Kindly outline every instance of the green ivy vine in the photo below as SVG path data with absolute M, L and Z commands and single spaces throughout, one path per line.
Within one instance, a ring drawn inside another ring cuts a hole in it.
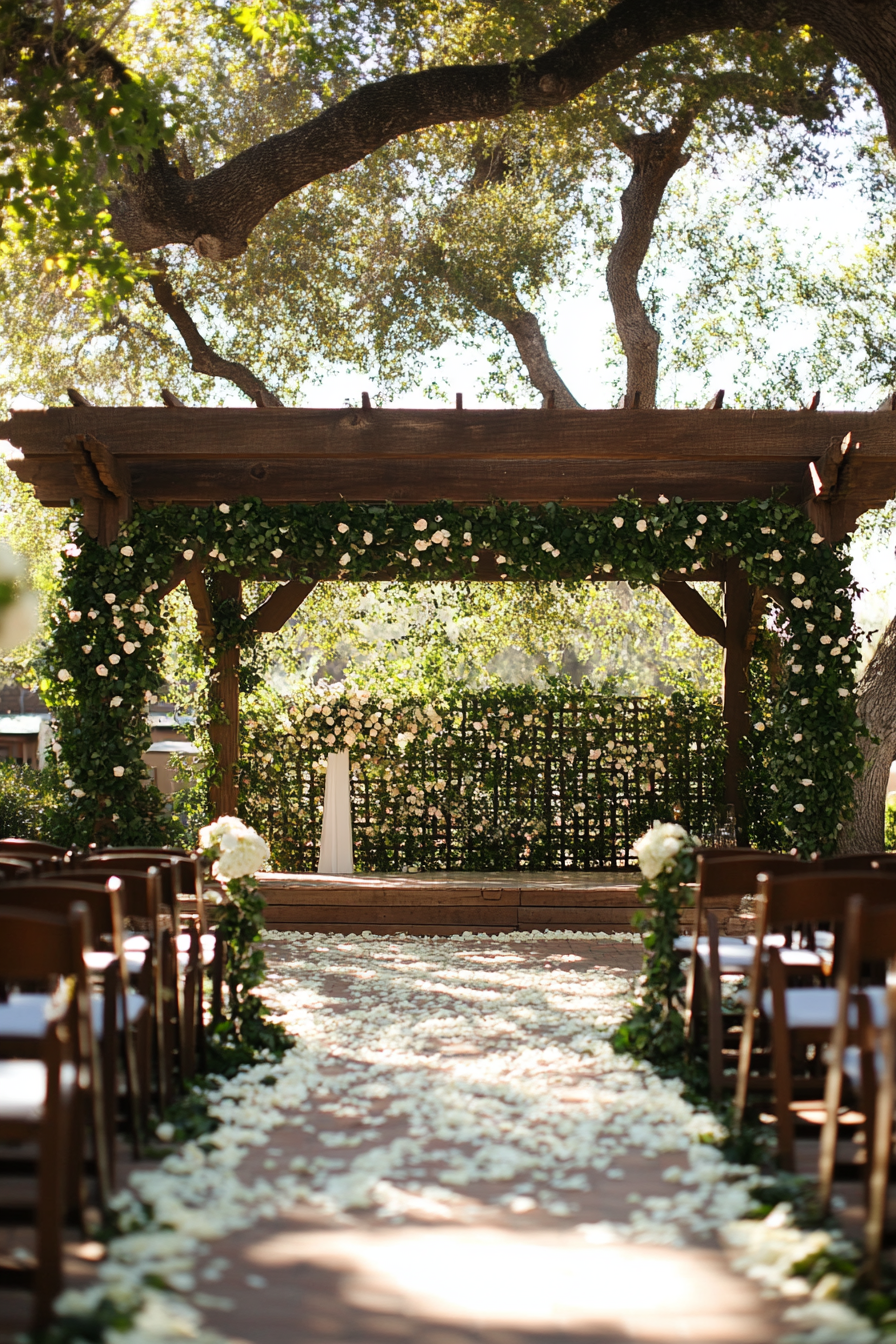
M 842 546 L 827 546 L 802 513 L 774 498 L 723 505 L 661 498 L 656 504 L 625 497 L 602 513 L 548 503 L 537 508 L 508 502 L 465 508 L 445 501 L 412 507 L 331 502 L 315 505 L 268 505 L 252 498 L 195 508 L 173 505 L 138 510 L 110 548 L 101 547 L 74 521 L 64 560 L 61 603 L 43 666 L 41 690 L 55 712 L 73 833 L 84 842 L 112 826 L 119 843 L 159 842 L 171 829 L 162 797 L 148 782 L 141 755 L 150 741 L 145 712 L 160 690 L 162 653 L 166 632 L 159 591 L 178 561 L 200 555 L 211 578 L 216 573 L 315 580 L 365 578 L 391 568 L 412 579 L 474 577 L 484 551 L 494 555 L 501 575 L 511 581 L 583 580 L 611 573 L 635 585 L 655 583 L 668 570 L 692 579 L 721 559 L 737 558 L 752 583 L 773 589 L 778 603 L 775 620 L 785 647 L 780 684 L 768 717 L 754 722 L 752 739 L 762 743 L 768 786 L 768 815 L 800 854 L 830 851 L 852 805 L 852 779 L 861 767 L 853 672 L 859 650 L 852 612 L 853 586 Z M 244 611 L 229 611 L 221 639 L 251 654 L 256 638 Z M 203 651 L 207 674 L 224 643 Z

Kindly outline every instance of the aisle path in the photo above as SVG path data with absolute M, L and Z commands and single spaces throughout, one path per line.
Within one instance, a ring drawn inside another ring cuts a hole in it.
M 224 1087 L 216 1106 L 224 1120 L 210 1158 L 194 1145 L 143 1179 L 143 1191 L 172 1222 L 201 1238 L 197 1253 L 184 1240 L 153 1250 L 161 1275 L 202 1313 L 206 1327 L 249 1344 L 295 1344 L 392 1339 L 429 1344 L 538 1344 L 584 1337 L 606 1344 L 626 1340 L 759 1344 L 780 1339 L 780 1307 L 730 1270 L 714 1239 L 714 1228 L 742 1212 L 743 1188 L 720 1175 L 717 1150 L 699 1141 L 713 1123 L 681 1100 L 676 1087 L 614 1055 L 604 1039 L 624 1014 L 641 949 L 591 938 L 513 939 L 307 938 L 285 935 L 270 944 L 268 994 L 302 1044 L 278 1066 L 256 1068 L 250 1078 Z M 115 1251 L 123 1276 L 148 1262 L 139 1237 Z

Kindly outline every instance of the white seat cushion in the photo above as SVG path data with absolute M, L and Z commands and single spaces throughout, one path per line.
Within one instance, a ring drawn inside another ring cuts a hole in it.
M 796 987 L 785 990 L 785 1003 L 788 1027 L 793 1029 L 806 1028 L 816 1028 L 820 1030 L 832 1030 L 836 1022 L 839 1003 L 839 992 L 832 988 L 804 988 Z M 882 1028 L 886 1021 L 886 989 L 882 986 L 873 986 L 863 990 L 870 1004 L 872 1021 L 875 1027 Z M 765 990 L 762 996 L 762 1011 L 770 1020 L 773 1016 L 771 990 Z M 852 1003 L 849 1010 L 849 1025 L 854 1028 L 858 1023 L 858 1008 Z
M 94 1034 L 99 1041 L 103 1038 L 104 1011 L 105 1005 L 103 996 L 97 995 L 91 995 L 91 1004 Z M 129 1024 L 135 1023 L 147 1009 L 147 1000 L 137 992 L 132 991 L 127 996 L 127 1015 Z M 123 1022 L 122 999 L 120 993 L 116 997 L 116 1027 L 118 1031 L 122 1030 Z
M 0 1060 L 0 1121 L 36 1124 L 41 1120 L 45 1108 L 47 1076 L 45 1064 L 39 1060 Z M 74 1065 L 68 1063 L 62 1065 L 60 1076 L 61 1089 L 69 1094 L 74 1085 L 76 1072 Z
M 85 963 L 91 971 L 102 972 L 117 959 L 115 952 L 101 951 L 93 951 L 84 953 Z M 125 959 L 129 975 L 137 975 L 142 971 L 147 954 L 143 951 L 126 948 L 125 953 Z
M 39 1040 L 45 1035 L 52 1002 L 50 994 L 27 994 L 15 993 L 10 995 L 8 1001 L 0 1005 L 0 1037 L 18 1037 Z

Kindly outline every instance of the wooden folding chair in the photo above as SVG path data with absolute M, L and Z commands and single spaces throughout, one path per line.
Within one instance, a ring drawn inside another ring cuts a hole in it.
M 130 976 L 137 989 L 150 1003 L 151 1039 L 142 1032 L 138 1039 L 144 1129 L 148 1119 L 147 1106 L 150 1093 L 150 1055 L 155 1054 L 156 1099 L 159 1115 L 163 1114 L 173 1097 L 175 1089 L 175 1063 L 178 1057 L 180 1028 L 179 1002 L 181 978 L 178 974 L 175 925 L 176 911 L 163 898 L 163 871 L 156 867 L 133 871 L 114 866 L 125 926 L 123 943 Z M 80 883 L 103 886 L 110 880 L 110 866 L 106 864 L 81 864 L 71 874 Z
M 93 1034 L 100 1047 L 103 1104 L 109 1180 L 115 1186 L 115 1142 L 118 1089 L 118 1043 L 122 1048 L 129 1118 L 135 1155 L 139 1155 L 141 1147 L 141 1086 L 135 1045 L 137 1024 L 147 1018 L 148 1000 L 130 989 L 129 970 L 123 942 L 123 927 L 119 880 L 111 877 L 102 887 L 76 882 L 58 876 L 52 879 L 39 879 L 26 884 L 5 884 L 0 887 L 0 908 L 27 908 L 64 916 L 74 902 L 84 903 L 90 914 L 90 924 L 97 944 L 106 942 L 108 950 L 96 946 L 84 955 L 92 978 L 98 982 L 98 991 L 91 995 Z
M 896 905 L 871 905 L 871 898 L 855 895 L 848 904 L 838 982 L 838 1014 L 830 1046 L 825 1098 L 826 1115 L 819 1157 L 819 1198 L 825 1213 L 829 1208 L 834 1176 L 843 1084 L 848 1075 L 858 1088 L 865 1119 L 866 1147 L 866 1196 L 868 1208 L 867 1247 L 870 1263 L 877 1265 L 883 1232 L 888 1177 L 892 1140 L 893 1078 L 892 1004 L 888 1002 L 896 991 Z M 887 985 L 861 983 L 870 969 L 885 963 Z M 853 1068 L 848 1067 L 850 1051 L 859 1056 Z M 885 1094 L 881 1103 L 879 1087 Z
M 206 969 L 210 970 L 212 981 L 212 1020 L 220 1021 L 223 972 L 223 949 L 209 923 L 204 893 L 202 869 L 198 855 L 170 849 L 105 849 L 91 851 L 72 860 L 79 869 L 96 868 L 118 871 L 121 864 L 131 871 L 157 867 L 161 874 L 163 899 L 176 914 L 175 938 L 180 971 L 179 984 L 179 1023 L 181 1075 L 186 1079 L 195 1073 L 197 1057 L 205 1061 L 205 1043 L 203 997 L 203 976 Z M 197 926 L 197 937 L 193 934 L 192 923 Z
M 770 854 L 748 850 L 700 851 L 697 857 L 697 884 L 686 989 L 685 1022 L 690 1040 L 695 1040 L 702 1009 L 705 1005 L 711 1095 L 718 1100 L 726 1083 L 725 1033 L 722 1000 L 722 976 L 746 974 L 754 960 L 754 947 L 743 938 L 720 936 L 716 914 L 711 907 L 712 902 L 756 894 L 756 880 L 760 872 L 794 873 L 806 866 L 795 856 Z M 730 1062 L 735 1063 L 736 1054 L 732 1054 Z M 706 937 L 701 933 L 705 923 Z
M 896 905 L 896 874 L 813 871 L 793 878 L 762 874 L 757 879 L 756 942 L 741 1040 L 734 1112 L 742 1118 L 750 1090 L 773 1087 L 776 1102 L 778 1158 L 780 1165 L 792 1169 L 794 1158 L 794 1100 L 793 1051 L 814 1045 L 817 1059 L 830 1040 L 836 1024 L 839 999 L 829 980 L 832 969 L 839 976 L 843 930 L 849 898 L 857 893 L 875 905 Z M 787 983 L 794 973 L 805 979 L 808 968 L 785 965 L 784 949 L 811 951 L 821 924 L 830 926 L 826 932 L 833 940 L 832 956 L 826 960 L 824 984 L 811 986 Z M 752 1074 L 756 1025 L 761 1016 L 771 1034 L 770 1074 L 763 1079 Z M 799 1080 L 799 1090 L 808 1098 L 822 1094 L 820 1078 L 811 1076 Z M 785 948 L 769 946 L 767 940 L 776 933 L 784 938 Z
M 23 1272 L 34 1292 L 33 1324 L 36 1330 L 50 1323 L 53 1302 L 62 1287 L 62 1233 L 73 1169 L 80 1171 L 76 1122 L 77 1100 L 83 1074 L 90 1071 L 92 1032 L 85 956 L 90 946 L 89 913 L 84 903 L 74 903 L 64 918 L 37 911 L 0 908 L 0 983 L 8 985 L 28 980 L 53 985 L 55 992 L 43 1009 L 37 1022 L 12 999 L 0 1004 L 0 1143 L 38 1142 L 38 1186 L 36 1210 L 37 1270 Z M 102 1135 L 95 1135 L 98 1170 L 101 1174 L 106 1150 Z M 102 1126 L 102 1113 L 94 1108 L 94 1123 Z

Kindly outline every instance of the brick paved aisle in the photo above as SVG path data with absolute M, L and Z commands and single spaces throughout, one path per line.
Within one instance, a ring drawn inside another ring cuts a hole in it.
M 721 1180 L 717 1150 L 699 1140 L 713 1125 L 681 1100 L 676 1087 L 614 1055 L 605 1040 L 621 1017 L 640 962 L 640 948 L 589 938 L 433 939 L 283 935 L 268 945 L 270 999 L 300 1043 L 278 1066 L 262 1066 L 221 1089 L 214 1108 L 223 1120 L 209 1153 L 192 1144 L 166 1160 L 163 1172 L 137 1173 L 138 1190 L 184 1235 L 154 1249 L 138 1232 L 114 1246 L 103 1275 L 144 1273 L 149 1262 L 198 1314 L 190 1327 L 251 1344 L 305 1344 L 392 1339 L 422 1344 L 539 1344 L 574 1338 L 752 1344 L 780 1339 L 781 1304 L 762 1299 L 754 1284 L 729 1270 L 714 1229 L 742 1212 L 745 1196 L 730 1172 Z

